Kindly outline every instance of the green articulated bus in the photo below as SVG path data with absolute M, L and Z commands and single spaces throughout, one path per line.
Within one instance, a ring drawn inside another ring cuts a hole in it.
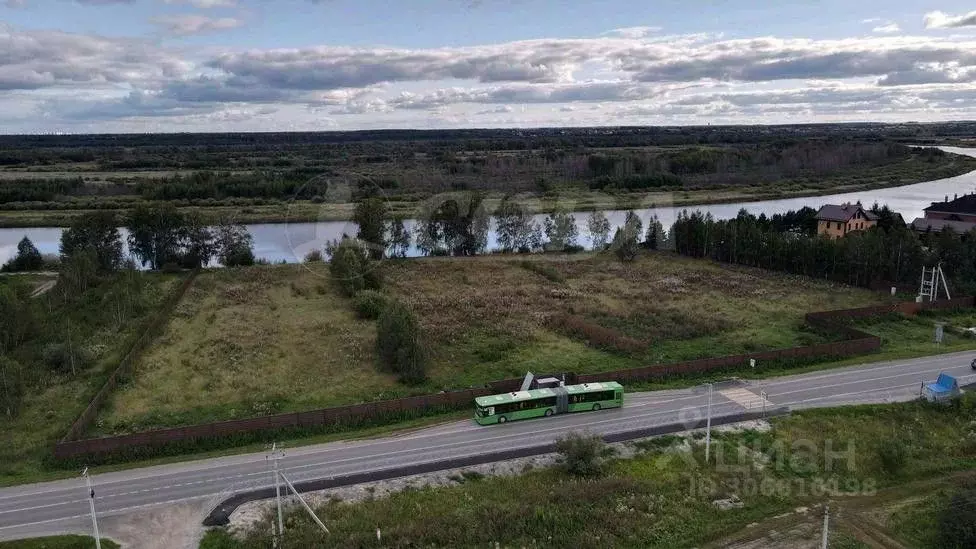
M 570 412 L 591 411 L 610 408 L 617 408 L 623 406 L 623 387 L 617 382 L 602 382 L 520 391 L 480 397 L 476 398 L 475 422 L 486 425 Z

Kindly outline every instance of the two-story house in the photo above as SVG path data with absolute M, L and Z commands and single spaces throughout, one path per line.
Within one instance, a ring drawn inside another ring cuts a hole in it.
M 817 214 L 818 226 L 818 234 L 827 236 L 831 238 L 841 238 L 854 231 L 869 229 L 877 224 L 877 216 L 865 209 L 860 203 L 854 204 L 847 203 L 842 205 L 824 205 Z
M 919 232 L 939 232 L 947 228 L 958 234 L 964 234 L 976 228 L 976 194 L 968 194 L 961 196 L 956 196 L 952 201 L 946 197 L 945 201 L 933 203 L 928 207 L 924 209 L 924 217 L 915 219 L 912 224 L 912 228 Z

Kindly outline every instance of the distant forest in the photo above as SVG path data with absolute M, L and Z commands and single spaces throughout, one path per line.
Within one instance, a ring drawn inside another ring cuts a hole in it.
M 938 124 L 855 124 L 758 126 L 642 127 L 419 131 L 415 130 L 297 133 L 0 136 L 0 210 L 57 210 L 128 209 L 143 201 L 175 201 L 178 206 L 246 206 L 301 200 L 313 202 L 350 202 L 377 195 L 404 201 L 421 200 L 433 194 L 454 191 L 545 194 L 599 191 L 612 194 L 655 191 L 670 192 L 746 189 L 768 194 L 783 191 L 814 193 L 840 186 L 906 183 L 951 176 L 976 168 L 976 160 L 949 155 L 936 148 L 908 147 L 976 135 L 976 123 L 942 123 Z

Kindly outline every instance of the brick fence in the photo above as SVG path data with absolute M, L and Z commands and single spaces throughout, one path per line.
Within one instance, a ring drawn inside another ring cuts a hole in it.
M 68 459 L 88 455 L 107 455 L 134 448 L 148 448 L 242 434 L 293 428 L 310 428 L 351 425 L 374 419 L 408 413 L 419 415 L 429 412 L 470 407 L 475 397 L 515 390 L 520 386 L 521 379 L 508 379 L 488 383 L 483 387 L 346 406 L 149 431 L 125 435 L 79 440 L 66 437 L 54 447 L 54 456 L 59 459 Z M 880 350 L 880 338 L 847 325 L 845 320 L 897 313 L 912 315 L 927 309 L 948 309 L 974 306 L 974 297 L 965 297 L 952 300 L 921 304 L 912 302 L 854 309 L 810 313 L 806 315 L 806 322 L 813 327 L 838 333 L 846 338 L 842 341 L 799 347 L 649 366 L 631 369 L 583 375 L 567 374 L 566 381 L 572 383 L 584 383 L 613 380 L 623 382 L 654 380 L 676 375 L 717 371 L 745 366 L 751 358 L 760 361 L 773 361 L 810 358 L 848 357 Z M 117 374 L 124 369 L 120 367 L 72 429 L 84 421 L 88 424 L 117 381 Z M 132 364 L 129 354 L 124 361 L 126 369 Z

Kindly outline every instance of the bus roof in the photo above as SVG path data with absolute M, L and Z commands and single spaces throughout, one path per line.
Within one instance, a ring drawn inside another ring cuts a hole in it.
M 483 407 L 532 399 L 557 396 L 555 389 L 545 388 L 525 391 L 519 391 L 479 397 L 475 399 L 476 406 Z M 611 390 L 622 389 L 622 386 L 616 382 L 598 382 L 589 384 L 568 385 L 564 387 L 570 395 L 575 394 Z

